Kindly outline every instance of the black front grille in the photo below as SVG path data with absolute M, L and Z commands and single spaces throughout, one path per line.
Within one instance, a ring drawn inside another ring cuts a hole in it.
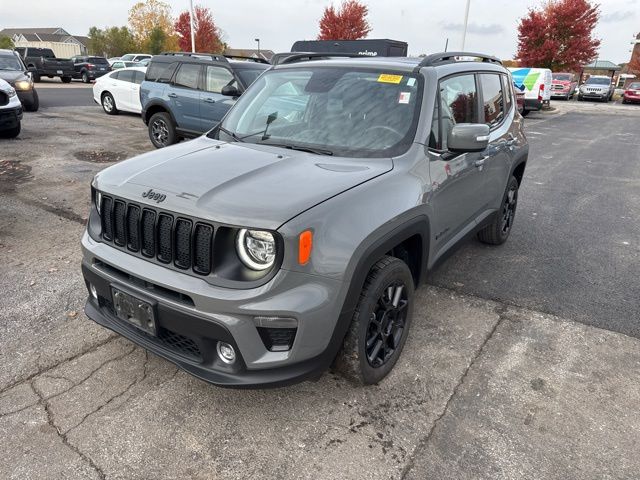
M 193 221 L 181 217 L 176 218 L 168 213 L 155 211 L 149 208 L 103 195 L 101 204 L 102 237 L 105 241 L 132 252 L 139 252 L 144 256 L 166 264 L 174 263 L 176 267 L 185 270 L 192 269 L 196 274 L 207 275 L 211 272 L 212 258 L 212 241 L 214 230 L 213 226 L 199 222 L 194 225 Z
M 0 106 L 3 106 L 8 104 L 9 102 L 9 96 L 5 93 L 1 91 L 0 92 Z

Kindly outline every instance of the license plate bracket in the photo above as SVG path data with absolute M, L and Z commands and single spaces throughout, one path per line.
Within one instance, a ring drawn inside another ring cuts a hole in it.
M 62 75 L 63 73 L 63 71 L 61 70 L 57 70 L 57 74 L 58 74 Z
M 117 317 L 127 323 L 151 335 L 156 336 L 157 332 L 155 309 L 154 305 L 150 302 L 141 299 L 111 285 L 112 298 L 115 311 Z

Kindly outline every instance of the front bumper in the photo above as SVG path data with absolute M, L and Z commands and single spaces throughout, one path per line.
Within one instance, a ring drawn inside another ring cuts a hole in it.
M 601 99 L 599 100 L 608 99 L 609 97 L 609 92 L 604 91 L 606 92 L 580 92 L 579 94 L 582 98 L 587 99 Z
M 167 269 L 95 241 L 85 233 L 82 241 L 84 257 L 82 269 L 87 287 L 94 285 L 98 295 L 98 300 L 90 294 L 84 310 L 89 318 L 170 361 L 193 375 L 216 385 L 234 387 L 273 387 L 294 383 L 318 376 L 331 365 L 342 339 L 335 341 L 334 332 L 338 323 L 342 323 L 341 301 L 337 301 L 343 283 L 319 277 L 290 272 L 280 273 L 266 285 L 252 290 L 239 290 L 214 287 L 201 280 Z M 158 334 L 153 336 L 119 319 L 115 314 L 111 294 L 111 285 L 156 306 Z M 269 351 L 259 334 L 254 320 L 256 316 L 271 316 L 294 317 L 299 321 L 292 347 L 289 351 Z M 237 359 L 233 365 L 224 364 L 217 356 L 216 346 L 219 341 L 231 344 L 236 351 Z M 188 296 L 192 304 L 180 303 L 175 293 Z
M 14 129 L 19 125 L 23 115 L 23 111 L 21 106 L 16 107 L 8 108 L 0 108 L 0 130 L 10 129 Z

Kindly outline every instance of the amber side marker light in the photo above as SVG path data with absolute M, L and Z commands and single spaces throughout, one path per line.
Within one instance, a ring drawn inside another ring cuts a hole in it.
M 312 247 L 313 234 L 310 230 L 306 230 L 299 235 L 299 252 L 298 261 L 300 265 L 304 265 L 308 263 L 311 255 Z

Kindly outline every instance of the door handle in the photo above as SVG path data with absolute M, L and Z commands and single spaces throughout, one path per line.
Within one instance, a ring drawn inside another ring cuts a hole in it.
M 204 99 L 204 102 L 209 103 L 215 103 L 215 99 L 211 98 L 212 97 L 208 97 Z
M 168 97 L 172 98 L 176 98 L 179 96 L 175 93 L 170 93 L 169 92 Z

